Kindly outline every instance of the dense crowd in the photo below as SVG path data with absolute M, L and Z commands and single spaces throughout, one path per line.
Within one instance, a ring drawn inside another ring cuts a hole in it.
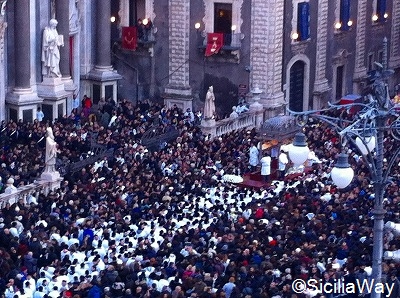
M 44 166 L 45 131 L 47 126 L 52 126 L 58 147 L 58 167 L 84 159 L 90 153 L 92 135 L 98 143 L 114 149 L 114 157 L 100 159 L 75 173 L 66 173 L 59 189 L 30 200 L 28 205 L 18 202 L 0 211 L 0 287 L 4 297 L 126 297 L 294 297 L 313 296 L 336 297 L 332 294 L 307 291 L 301 295 L 293 291 L 291 282 L 299 278 L 305 280 L 314 278 L 321 284 L 343 278 L 347 282 L 369 279 L 372 253 L 373 191 L 368 170 L 355 148 L 347 147 L 356 174 L 352 184 L 344 190 L 337 189 L 330 181 L 332 162 L 341 149 L 336 132 L 323 125 L 311 124 L 306 128 L 309 145 L 321 161 L 295 179 L 274 180 L 269 188 L 251 189 L 224 182 L 222 178 L 224 174 L 242 175 L 249 171 L 248 152 L 256 137 L 256 130 L 234 131 L 218 139 L 203 135 L 191 112 L 142 101 L 136 106 L 124 99 L 117 104 L 110 101 L 102 102 L 98 111 L 75 110 L 68 116 L 53 122 L 15 123 L 1 123 L 0 177 L 5 181 L 13 177 L 16 187 L 28 184 L 39 178 Z M 178 138 L 153 151 L 143 146 L 139 140 L 152 124 L 179 129 Z M 399 168 L 396 164 L 392 172 L 394 178 L 385 195 L 386 219 L 395 221 L 399 216 L 400 197 L 398 183 Z M 390 297 L 400 297 L 400 287 L 396 263 L 387 261 L 384 265 L 384 275 L 397 287 Z M 385 249 L 396 250 L 400 244 L 395 234 L 386 233 Z M 387 136 L 384 155 L 388 156 L 395 150 L 396 142 Z M 366 293 L 357 293 L 340 296 L 358 296 Z

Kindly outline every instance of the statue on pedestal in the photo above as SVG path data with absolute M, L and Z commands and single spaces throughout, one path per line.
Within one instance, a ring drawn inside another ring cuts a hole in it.
M 55 166 L 56 162 L 57 148 L 57 144 L 54 137 L 53 132 L 51 126 L 46 129 L 47 134 L 46 141 L 46 147 L 45 164 L 45 168 L 44 172 L 52 173 L 56 172 Z
M 63 36 L 58 34 L 56 27 L 58 23 L 56 19 L 51 19 L 48 26 L 44 29 L 43 35 L 42 54 L 42 60 L 43 64 L 42 73 L 44 77 L 61 77 L 61 74 L 59 66 L 60 60 L 60 54 L 59 47 L 64 45 Z
M 215 117 L 215 97 L 213 91 L 213 86 L 210 86 L 207 92 L 205 100 L 204 113 L 204 119 L 207 120 L 214 119 Z

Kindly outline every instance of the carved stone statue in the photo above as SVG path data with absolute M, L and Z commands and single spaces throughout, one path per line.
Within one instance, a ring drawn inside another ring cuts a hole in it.
M 377 69 L 372 78 L 370 79 L 373 81 L 372 86 L 372 93 L 374 97 L 374 98 L 378 103 L 381 108 L 388 109 L 392 107 L 392 103 L 390 99 L 388 87 L 386 81 L 385 81 L 389 76 L 393 75 L 394 71 L 390 69 L 384 69 L 383 65 L 380 63 L 376 62 L 374 63 Z
M 215 97 L 213 91 L 213 86 L 210 86 L 207 92 L 205 100 L 204 113 L 204 119 L 207 120 L 214 119 L 215 117 Z
M 46 147 L 45 164 L 45 168 L 44 172 L 56 172 L 55 166 L 56 162 L 57 148 L 57 144 L 55 141 L 52 129 L 53 128 L 49 127 L 46 130 L 47 134 L 46 141 Z
M 63 36 L 58 34 L 56 27 L 58 23 L 56 19 L 51 19 L 48 26 L 44 29 L 43 35 L 42 52 L 42 60 L 43 64 L 42 73 L 44 77 L 61 77 L 59 65 L 60 61 L 60 54 L 59 47 L 64 45 Z
M 79 15 L 77 6 L 78 4 L 78 0 L 69 0 L 69 14 L 70 12 L 69 19 L 69 28 L 70 32 L 74 32 L 78 30 L 79 24 Z

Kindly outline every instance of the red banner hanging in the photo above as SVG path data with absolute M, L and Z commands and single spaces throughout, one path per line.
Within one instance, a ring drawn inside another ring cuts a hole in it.
M 207 36 L 207 45 L 206 47 L 205 56 L 210 56 L 219 52 L 223 45 L 223 33 L 208 33 Z
M 136 50 L 137 44 L 137 28 L 135 27 L 122 27 L 122 47 L 123 49 L 132 50 Z

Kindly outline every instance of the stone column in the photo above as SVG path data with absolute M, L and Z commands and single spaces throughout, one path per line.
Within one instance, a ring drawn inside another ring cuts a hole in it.
M 101 70 L 107 70 L 111 69 L 111 51 L 110 47 L 111 33 L 110 19 L 111 13 L 111 1 L 98 0 L 96 3 L 96 17 L 97 21 L 96 28 L 96 60 L 95 68 Z
M 328 15 L 328 0 L 318 0 L 318 31 L 316 45 L 316 71 L 315 76 L 314 91 L 326 91 L 328 88 L 328 83 L 325 72 L 326 68 L 327 40 Z
M 31 55 L 30 50 L 30 4 L 31 0 L 19 0 L 15 1 L 14 14 L 14 39 L 15 47 L 14 45 L 15 61 L 15 90 L 31 90 L 30 81 L 30 70 L 31 72 L 30 59 Z
M 69 0 L 56 0 L 56 20 L 58 21 L 57 30 L 60 35 L 63 35 L 64 41 L 64 46 L 60 47 L 60 65 L 59 63 L 61 73 L 63 78 L 71 78 L 70 67 L 70 53 L 69 30 Z M 107 2 L 109 1 L 104 1 Z
M 56 5 L 55 10 L 58 23 L 57 29 L 59 34 L 63 36 L 64 42 L 64 46 L 60 47 L 60 64 L 59 64 L 65 91 L 68 93 L 66 102 L 65 102 L 67 114 L 71 112 L 73 104 L 73 96 L 77 88 L 73 81 L 71 77 L 71 55 L 70 36 L 70 32 L 71 26 L 70 22 L 74 22 L 75 20 L 70 20 L 71 14 L 70 7 L 71 9 L 71 0 L 56 0 Z M 74 51 L 73 55 L 74 57 L 75 53 Z
M 282 91 L 283 40 L 284 34 L 283 26 L 284 10 L 284 2 L 280 0 L 251 0 L 251 18 L 252 22 L 251 31 L 251 49 L 250 62 L 252 66 L 251 77 L 251 85 L 258 87 L 266 92 L 260 102 L 263 106 L 273 114 L 278 114 L 284 108 L 284 95 Z M 274 110 L 280 110 L 275 113 Z
M 99 88 L 99 94 L 91 94 L 88 92 L 93 100 L 94 104 L 98 103 L 100 99 L 110 95 L 106 92 L 106 88 L 111 88 L 111 98 L 117 103 L 117 82 L 122 78 L 113 68 L 111 64 L 111 26 L 110 22 L 111 8 L 111 1 L 97 0 L 95 3 L 95 9 L 96 19 L 94 25 L 96 34 L 95 66 L 89 73 L 85 83 L 82 85 L 86 85 L 84 89 L 92 90 L 95 88 Z M 90 10 L 93 7 L 88 3 L 86 9 Z M 85 30 L 85 34 L 91 34 L 90 30 Z
M 74 42 L 82 44 L 85 43 L 89 45 L 95 42 L 94 37 L 92 33 L 95 27 L 95 20 L 92 20 L 91 16 L 93 12 L 92 9 L 92 0 L 80 0 L 81 13 L 82 17 L 81 18 L 81 29 L 79 35 L 81 37 Z M 94 60 L 92 59 L 94 58 L 90 46 L 86 46 L 81 48 L 81 61 L 80 65 L 81 71 L 81 75 L 85 76 L 88 75 L 91 70 L 91 66 Z M 83 94 L 89 92 L 89 88 L 88 86 L 82 90 Z
M 25 121 L 32 121 L 35 117 L 37 105 L 42 101 L 33 90 L 31 86 L 32 57 L 31 50 L 35 47 L 31 47 L 32 34 L 35 34 L 35 28 L 31 27 L 32 16 L 31 11 L 31 0 L 17 0 L 8 2 L 7 12 L 14 12 L 13 21 L 14 19 L 14 50 L 13 48 L 15 64 L 15 84 L 13 90 L 6 95 L 6 114 L 9 118 L 13 117 Z
M 367 69 L 365 65 L 365 46 L 366 28 L 366 24 L 367 20 L 370 21 L 370 18 L 366 17 L 367 15 L 367 9 L 368 1 L 358 1 L 358 6 L 357 10 L 358 14 L 357 18 L 356 35 L 356 41 L 355 64 L 355 68 L 353 78 L 354 81 L 359 81 L 366 77 Z M 354 89 L 357 90 L 358 88 Z
M 329 89 L 328 81 L 326 77 L 327 46 L 328 17 L 328 12 L 329 0 L 318 0 L 318 31 L 316 43 L 316 62 L 315 77 L 313 99 L 313 109 L 321 109 L 324 105 L 324 94 L 326 94 Z
M 5 111 L 4 106 L 5 108 L 6 76 L 6 68 L 4 56 L 4 48 L 5 32 L 7 27 L 7 23 L 5 20 L 5 16 L 0 16 L 0 87 L 1 85 L 0 92 L 0 121 L 5 120 Z
M 261 94 L 263 93 L 261 89 L 257 86 L 251 91 L 253 98 L 254 102 L 250 105 L 250 112 L 254 114 L 254 119 L 255 123 L 254 124 L 256 128 L 258 128 L 262 126 L 263 120 L 263 106 L 259 103 Z
M 192 108 L 192 90 L 189 83 L 189 63 L 187 62 L 189 58 L 189 38 L 190 22 L 186 21 L 190 18 L 190 0 L 169 0 L 169 78 L 169 82 L 165 89 L 165 104 L 169 107 L 175 104 L 184 110 L 188 108 Z

